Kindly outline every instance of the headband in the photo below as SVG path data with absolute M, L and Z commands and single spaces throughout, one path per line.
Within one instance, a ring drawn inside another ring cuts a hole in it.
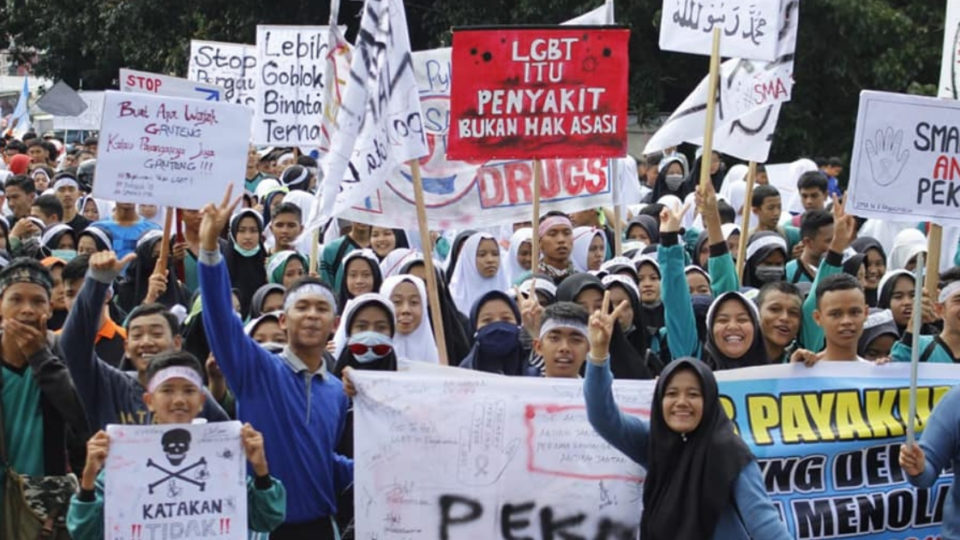
M 0 275 L 0 295 L 11 285 L 18 283 L 26 283 L 40 285 L 45 289 L 48 295 L 51 293 L 53 286 L 52 278 L 47 270 L 25 265 L 16 268 L 11 271 L 6 271 Z
M 950 283 L 945 287 L 941 291 L 939 297 L 939 303 L 945 303 L 949 298 L 958 293 L 960 293 L 960 280 L 957 280 Z
M 88 234 L 100 240 L 106 247 L 106 249 L 112 249 L 112 242 L 105 231 L 96 226 L 91 225 L 85 229 L 81 234 L 81 236 L 84 234 Z
M 891 323 L 894 321 L 892 311 L 888 309 L 885 309 L 869 315 L 864 324 L 864 330 L 880 326 L 884 324 Z
M 624 286 L 627 290 L 631 291 L 639 301 L 640 293 L 636 283 L 629 278 L 620 274 L 609 274 L 601 280 L 606 289 L 613 284 L 618 284 Z
M 139 248 L 145 244 L 153 240 L 158 238 L 162 238 L 163 234 L 163 231 L 158 229 L 151 229 L 143 234 L 136 242 L 136 248 Z
M 588 337 L 588 326 L 577 320 L 573 319 L 549 318 L 543 323 L 540 329 L 539 339 L 541 339 L 548 333 L 553 330 L 560 329 L 569 329 L 581 334 L 585 337 Z
M 162 384 L 171 379 L 176 378 L 181 378 L 186 380 L 199 388 L 203 387 L 202 381 L 200 376 L 195 369 L 184 366 L 170 366 L 159 371 L 150 379 L 147 390 L 151 393 L 155 392 Z
M 330 304 L 335 314 L 337 313 L 337 303 L 333 294 L 328 288 L 316 283 L 307 283 L 289 292 L 284 300 L 283 309 L 285 311 L 289 310 L 299 300 L 307 296 L 320 296 Z
M 41 244 L 45 245 L 49 242 L 53 240 L 55 236 L 67 232 L 72 232 L 72 228 L 68 225 L 60 223 L 52 226 L 43 233 L 40 240 Z
M 298 165 L 292 165 L 281 173 L 281 182 L 287 186 L 300 184 L 309 178 L 309 171 L 305 167 L 301 167 L 300 174 L 293 178 L 287 178 L 293 175 L 292 169 Z
M 760 237 L 748 244 L 746 252 L 747 261 L 749 260 L 762 249 L 769 247 L 773 247 L 782 249 L 784 253 L 788 253 L 786 241 L 781 237 L 777 235 L 766 236 Z
M 707 280 L 709 284 L 712 284 L 712 279 L 707 271 L 700 267 L 696 265 L 687 265 L 684 270 L 685 275 L 691 272 L 695 272 L 700 274 L 704 276 Z
M 564 216 L 555 216 L 546 217 L 539 225 L 538 230 L 538 236 L 544 236 L 551 228 L 561 226 L 571 229 L 573 229 L 572 223 L 568 217 Z
M 526 295 L 530 288 L 531 282 L 533 282 L 535 290 L 538 290 L 546 292 L 555 297 L 557 293 L 557 289 L 556 285 L 548 280 L 541 278 L 530 278 L 521 283 L 519 287 L 520 292 Z
M 57 179 L 54 183 L 55 189 L 58 190 L 62 187 L 67 187 L 71 186 L 79 190 L 80 187 L 77 181 L 72 177 L 64 176 Z

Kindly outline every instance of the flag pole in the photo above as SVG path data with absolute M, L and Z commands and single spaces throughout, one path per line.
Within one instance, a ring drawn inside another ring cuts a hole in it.
M 168 260 L 170 249 L 170 243 L 173 215 L 174 217 L 174 210 L 171 206 L 166 208 L 165 216 L 162 239 L 160 247 L 160 252 L 153 273 L 161 273 L 165 274 L 168 264 Z
M 710 180 L 710 165 L 712 158 L 714 128 L 720 57 L 719 53 L 721 30 L 717 26 L 713 31 L 708 86 L 708 92 L 706 106 L 706 120 L 702 151 L 700 177 L 699 184 L 701 188 Z
M 620 195 L 618 158 L 611 158 L 610 165 L 612 184 L 612 189 L 614 216 L 614 255 L 618 257 L 622 255 L 622 226 L 620 217 L 622 209 L 622 205 L 619 199 Z
M 441 365 L 450 365 L 446 346 L 442 315 L 440 305 L 438 287 L 433 261 L 433 249 L 426 214 L 422 179 L 418 159 L 413 159 L 408 162 L 412 172 L 419 230 L 422 245 L 431 320 Z
M 540 265 L 540 244 L 538 230 L 540 215 L 540 198 L 542 177 L 541 166 L 541 161 L 538 159 L 533 161 L 533 189 L 532 212 L 532 220 L 531 227 L 533 232 L 531 240 L 531 246 L 532 250 L 531 255 L 531 273 L 537 273 Z
M 912 326 L 911 330 L 913 339 L 911 350 L 911 363 L 909 397 L 909 409 L 907 423 L 906 443 L 908 447 L 915 444 L 915 425 L 917 396 L 920 332 L 922 317 L 922 307 L 924 267 L 924 253 L 920 252 L 917 257 L 915 285 L 915 295 L 913 303 L 913 317 L 911 322 Z M 928 279 L 928 283 L 935 281 Z
M 931 299 L 936 299 L 938 294 L 939 279 L 930 279 L 930 276 L 939 276 L 939 272 L 942 244 L 942 236 L 943 230 L 940 224 L 931 223 L 929 229 L 927 237 L 928 243 L 927 249 L 926 270 L 925 274 L 928 278 L 925 288 Z M 921 266 L 922 263 L 918 262 L 917 267 Z
M 737 275 L 740 283 L 743 283 L 743 271 L 745 267 L 746 249 L 749 235 L 748 233 L 752 194 L 755 182 L 757 170 L 757 163 L 751 160 L 748 165 L 747 186 L 744 200 L 743 213 L 741 224 L 740 235 L 736 263 Z

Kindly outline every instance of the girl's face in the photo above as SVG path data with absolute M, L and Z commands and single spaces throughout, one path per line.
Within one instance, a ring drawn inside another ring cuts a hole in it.
M 519 247 L 517 251 L 517 263 L 525 270 L 530 270 L 532 266 L 532 246 L 530 241 L 524 241 Z
M 239 222 L 236 235 L 236 242 L 243 250 L 251 250 L 257 247 L 260 241 L 260 233 L 257 221 L 253 216 L 245 216 Z
M 396 248 L 396 237 L 392 229 L 373 226 L 371 230 L 370 239 L 371 247 L 378 256 L 382 258 L 384 257 Z
M 476 269 L 483 278 L 492 278 L 496 276 L 499 269 L 500 259 L 499 247 L 495 241 L 491 239 L 482 239 L 478 245 L 476 255 Z
M 390 300 L 394 305 L 397 323 L 396 328 L 398 333 L 405 335 L 411 334 L 419 327 L 423 319 L 423 314 L 424 310 L 422 300 L 418 289 L 411 281 L 403 281 L 394 288 L 391 294 Z
M 493 299 L 484 303 L 478 311 L 477 318 L 477 330 L 489 324 L 496 322 L 507 322 L 511 324 L 519 324 L 513 311 L 508 303 L 500 299 Z
M 288 261 L 285 267 L 282 279 L 283 286 L 289 289 L 294 282 L 304 276 L 304 266 L 298 257 L 291 257 Z
M 715 344 L 721 353 L 728 358 L 737 359 L 746 354 L 754 340 L 755 330 L 753 322 L 747 308 L 741 301 L 734 299 L 729 299 L 719 306 L 711 330 Z
M 348 292 L 355 297 L 367 293 L 373 292 L 374 286 L 374 276 L 369 263 L 360 256 L 351 260 L 347 266 L 346 273 L 346 284 Z
M 588 251 L 587 265 L 588 270 L 598 270 L 602 264 L 605 257 L 605 243 L 602 237 L 599 234 L 594 236 L 590 243 Z
M 79 255 L 91 255 L 97 251 L 97 247 L 95 241 L 88 235 L 84 235 L 80 237 L 78 244 L 77 251 Z
M 84 205 L 83 212 L 83 216 L 87 219 L 94 222 L 101 220 L 98 207 L 93 199 L 88 199 Z
M 275 291 L 266 295 L 262 303 L 261 313 L 265 313 L 282 310 L 283 300 L 284 293 L 280 291 Z
M 59 239 L 57 248 L 67 250 L 75 250 L 76 248 L 75 240 L 71 234 L 63 234 Z
M 49 179 L 46 174 L 40 173 L 36 173 L 33 178 L 34 180 L 36 191 L 39 193 L 45 191 L 49 186 Z
M 648 233 L 642 226 L 636 225 L 631 228 L 629 233 L 628 238 L 632 240 L 637 240 L 642 242 L 647 245 L 651 244 L 650 243 L 650 239 Z
M 893 314 L 896 324 L 902 327 L 907 325 L 912 314 L 915 291 L 914 280 L 904 275 L 896 278 L 893 288 L 890 301 L 890 308 Z
M 688 284 L 688 288 L 691 295 L 711 295 L 711 290 L 710 283 L 704 275 L 696 271 L 691 271 L 686 273 L 686 279 Z
M 673 432 L 685 434 L 689 433 L 696 429 L 701 421 L 703 412 L 703 400 L 702 389 L 699 377 L 691 369 L 681 369 L 673 374 L 666 386 L 662 402 L 662 413 L 666 424 Z
M 871 289 L 875 289 L 879 286 L 879 282 L 886 271 L 886 266 L 884 258 L 875 247 L 866 251 L 865 266 L 866 270 L 865 277 L 866 288 Z
M 280 327 L 278 322 L 274 320 L 267 320 L 260 323 L 254 332 L 252 337 L 255 342 L 260 343 L 278 343 L 285 344 L 287 340 L 285 332 Z
M 683 169 L 682 165 L 678 162 L 674 161 L 668 167 L 666 173 L 668 175 L 683 175 Z
M 784 266 L 786 262 L 785 254 L 778 249 L 771 252 L 767 257 L 760 261 L 759 265 L 768 266 Z
M 709 242 L 704 242 L 698 254 L 698 265 L 702 268 L 706 269 L 708 268 L 710 249 Z
M 643 264 L 638 271 L 639 276 L 638 285 L 640 290 L 641 302 L 648 304 L 655 303 L 660 300 L 661 291 L 660 276 L 655 267 L 650 264 Z

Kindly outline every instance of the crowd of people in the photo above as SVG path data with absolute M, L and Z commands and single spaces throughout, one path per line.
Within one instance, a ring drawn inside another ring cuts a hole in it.
M 839 159 L 799 160 L 791 166 L 796 193 L 780 193 L 761 168 L 751 197 L 746 201 L 746 166 L 724 164 L 724 156 L 690 159 L 676 150 L 637 160 L 643 198 L 633 202 L 618 240 L 611 208 L 545 212 L 537 221 L 479 230 L 433 231 L 426 251 L 417 232 L 331 219 L 316 249 L 304 223 L 316 201 L 317 161 L 294 149 L 249 149 L 244 193 L 227 192 L 222 201 L 194 201 L 203 210 L 169 209 L 92 197 L 97 140 L 66 148 L 53 134 L 4 140 L 0 232 L 0 298 L 4 461 L 15 473 L 39 477 L 78 474 L 80 487 L 63 513 L 73 538 L 103 538 L 104 462 L 110 451 L 106 425 L 240 420 L 251 475 L 248 486 L 249 530 L 281 539 L 351 538 L 353 527 L 353 443 L 351 370 L 397 370 L 403 361 L 439 363 L 506 376 L 583 378 L 589 420 L 601 436 L 647 470 L 641 531 L 644 538 L 784 538 L 788 535 L 764 489 L 756 460 L 720 408 L 714 371 L 781 363 L 908 361 L 915 340 L 925 362 L 960 363 L 960 266 L 926 278 L 938 280 L 939 295 L 922 299 L 922 312 L 913 311 L 917 256 L 928 249 L 924 226 L 863 220 L 847 213 L 837 178 L 843 170 Z M 927 485 L 956 457 L 958 420 L 943 417 L 931 438 L 904 450 L 900 462 L 917 485 Z M 619 413 L 610 390 L 611 380 L 657 378 L 650 423 Z M 443 329 L 432 327 L 424 251 L 433 257 Z M 960 532 L 960 514 L 945 514 L 944 532 Z M 164 213 L 173 211 L 174 233 L 164 247 Z M 741 279 L 736 266 L 740 237 L 747 236 Z M 698 188 L 701 167 L 709 167 L 710 181 Z M 912 318 L 921 318 L 921 335 L 913 336 Z M 533 235 L 539 240 L 539 258 L 533 257 Z

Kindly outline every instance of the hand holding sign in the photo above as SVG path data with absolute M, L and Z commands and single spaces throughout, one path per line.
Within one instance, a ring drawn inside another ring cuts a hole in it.
M 877 130 L 874 140 L 866 140 L 865 145 L 866 153 L 870 166 L 874 182 L 881 186 L 888 186 L 897 180 L 907 162 L 909 155 L 909 150 L 905 149 L 901 150 L 903 138 L 903 130 L 894 131 L 888 126 L 885 131 Z
M 95 487 L 95 481 L 107 458 L 109 445 L 109 437 L 105 431 L 99 430 L 87 443 L 87 457 L 81 480 L 81 489 L 86 490 L 93 490 Z

